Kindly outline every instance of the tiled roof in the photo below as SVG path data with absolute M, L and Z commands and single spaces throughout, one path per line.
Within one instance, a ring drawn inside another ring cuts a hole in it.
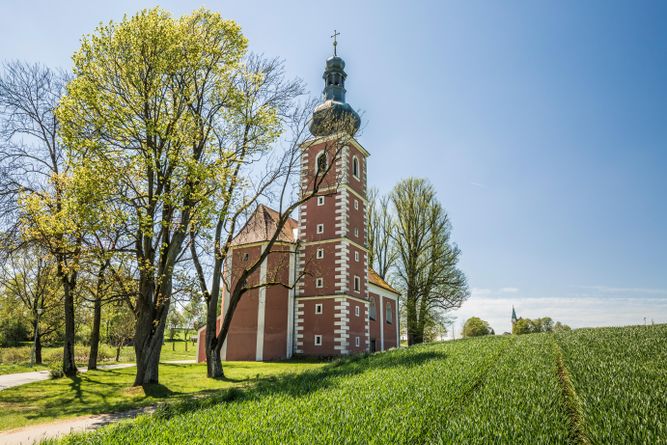
M 244 226 L 235 237 L 232 241 L 232 245 L 237 245 L 248 244 L 267 241 L 272 237 L 275 232 L 280 216 L 279 212 L 269 208 L 262 204 L 260 204 Z M 291 242 L 296 242 L 294 230 L 298 227 L 297 221 L 290 217 L 283 227 L 276 241 Z
M 371 268 L 369 266 L 368 273 L 368 277 L 370 283 L 389 291 L 394 293 L 400 295 L 400 293 L 392 287 L 381 277 Z

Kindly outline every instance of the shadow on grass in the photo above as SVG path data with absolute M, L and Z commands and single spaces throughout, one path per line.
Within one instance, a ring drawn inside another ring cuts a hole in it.
M 212 407 L 225 403 L 263 398 L 278 394 L 285 394 L 291 397 L 302 397 L 329 388 L 338 386 L 340 378 L 354 376 L 369 371 L 381 369 L 400 368 L 407 369 L 421 365 L 432 360 L 441 360 L 447 357 L 446 353 L 435 351 L 421 351 L 410 354 L 391 352 L 373 355 L 363 355 L 348 357 L 336 360 L 320 369 L 276 376 L 262 377 L 251 380 L 241 380 L 249 385 L 243 388 L 234 387 L 223 390 L 215 390 L 203 391 L 159 406 L 154 415 L 159 419 L 168 419 L 176 415 Z M 226 379 L 220 379 L 226 381 L 235 381 Z

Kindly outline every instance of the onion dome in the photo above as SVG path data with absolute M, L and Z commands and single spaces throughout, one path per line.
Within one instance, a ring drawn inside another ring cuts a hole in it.
M 315 108 L 310 126 L 311 133 L 315 136 L 326 136 L 340 132 L 344 132 L 352 136 L 357 132 L 361 124 L 361 120 L 359 116 L 345 100 L 345 96 L 346 90 L 344 85 L 347 75 L 344 70 L 345 66 L 344 60 L 336 55 L 336 43 L 334 40 L 334 56 L 327 59 L 323 78 L 325 82 L 325 86 L 323 92 L 323 103 L 319 105 Z

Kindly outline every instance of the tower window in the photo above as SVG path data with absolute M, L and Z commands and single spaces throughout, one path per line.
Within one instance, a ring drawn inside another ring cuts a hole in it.
M 391 303 L 388 302 L 386 305 L 386 321 L 388 324 L 392 324 L 393 320 L 393 313 L 391 309 Z
M 359 306 L 355 306 L 355 316 L 359 317 L 360 315 L 360 310 Z
M 325 152 L 321 152 L 318 156 L 316 160 L 317 172 L 318 174 L 323 173 L 327 170 L 327 157 Z
M 321 259 L 324 258 L 324 249 L 322 248 L 318 248 L 316 252 L 316 257 L 317 259 Z
M 360 277 L 356 276 L 354 278 L 354 291 L 356 292 L 360 292 Z
M 315 335 L 314 338 L 314 345 L 317 346 L 321 346 L 322 344 L 322 335 Z
M 355 156 L 354 155 L 352 162 L 352 172 L 353 176 L 357 179 L 359 179 L 359 162 L 357 157 Z
M 323 278 L 319 277 L 321 278 L 316 278 L 316 288 L 323 288 Z
M 359 252 L 357 251 L 355 251 L 355 256 L 354 254 L 355 262 L 359 262 Z
M 249 254 L 248 253 L 244 253 L 243 255 L 243 259 L 244 263 L 246 260 L 247 262 L 249 258 Z
M 318 234 L 322 234 L 324 231 L 324 224 L 318 224 L 316 227 L 316 233 Z
M 322 314 L 323 312 L 323 304 L 319 303 L 315 305 L 315 314 Z
M 317 199 L 317 205 L 319 206 L 323 206 L 325 202 L 325 197 L 323 196 L 318 196 Z
M 355 227 L 354 230 L 354 236 L 357 237 L 359 236 L 359 232 L 357 227 Z
M 360 346 L 360 338 L 361 337 L 357 336 L 355 338 L 355 346 L 358 347 Z
M 357 199 L 355 199 L 354 202 L 354 206 L 355 210 L 358 210 L 359 206 L 359 203 Z

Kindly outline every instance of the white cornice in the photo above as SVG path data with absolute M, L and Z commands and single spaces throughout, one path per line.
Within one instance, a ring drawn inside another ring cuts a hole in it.
M 301 148 L 304 149 L 316 144 L 323 143 L 335 140 L 339 140 L 343 145 L 350 144 L 359 150 L 364 156 L 369 157 L 370 153 L 353 137 L 343 132 L 339 132 L 328 136 L 320 137 L 315 137 L 308 139 L 301 144 Z

